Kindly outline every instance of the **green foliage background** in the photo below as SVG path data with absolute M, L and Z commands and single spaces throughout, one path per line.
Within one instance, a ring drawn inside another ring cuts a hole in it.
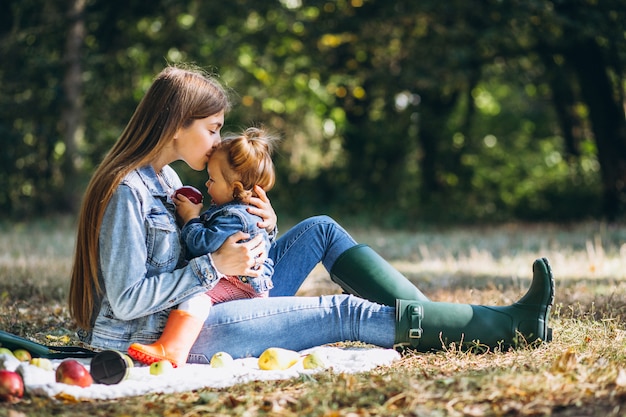
M 270 195 L 279 216 L 295 218 L 320 213 L 393 227 L 409 227 L 427 222 L 496 222 L 514 220 L 568 221 L 602 217 L 622 219 L 626 200 L 626 123 L 624 119 L 624 79 L 626 2 L 614 0 L 413 1 L 355 0 L 236 0 L 220 2 L 193 0 L 67 0 L 55 2 L 5 0 L 0 6 L 0 146 L 0 207 L 7 215 L 18 217 L 76 211 L 90 173 L 121 132 L 153 76 L 168 63 L 193 63 L 214 73 L 232 90 L 235 108 L 227 118 L 226 131 L 235 131 L 252 124 L 264 124 L 284 138 L 275 156 L 279 182 Z M 201 188 L 206 176 L 175 164 L 184 181 Z M 79 95 L 71 95 L 71 86 L 78 88 Z M 72 67 L 80 76 L 71 78 Z

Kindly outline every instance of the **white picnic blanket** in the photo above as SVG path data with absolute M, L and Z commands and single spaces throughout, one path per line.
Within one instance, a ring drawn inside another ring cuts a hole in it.
M 322 346 L 299 352 L 303 355 L 315 351 L 325 360 L 326 369 L 304 369 L 301 360 L 287 370 L 271 371 L 258 369 L 258 358 L 237 359 L 230 366 L 222 368 L 214 368 L 209 365 L 188 364 L 157 376 L 150 374 L 148 366 L 136 366 L 131 368 L 127 378 L 116 385 L 94 384 L 85 388 L 55 382 L 55 370 L 48 371 L 25 362 L 20 362 L 12 356 L 0 353 L 0 369 L 15 370 L 23 376 L 25 390 L 33 395 L 64 398 L 73 398 L 77 400 L 102 399 L 115 399 L 124 397 L 145 395 L 151 393 L 172 393 L 190 391 L 206 387 L 221 388 L 257 380 L 279 380 L 299 377 L 303 374 L 312 374 L 331 370 L 336 373 L 355 373 L 368 371 L 380 366 L 388 365 L 399 359 L 400 355 L 395 350 L 378 348 L 345 348 Z M 89 369 L 90 359 L 77 359 Z M 63 360 L 53 360 L 54 370 Z

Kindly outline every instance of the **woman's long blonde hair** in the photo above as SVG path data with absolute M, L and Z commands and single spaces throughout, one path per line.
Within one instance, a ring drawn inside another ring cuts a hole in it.
M 99 298 L 103 290 L 98 279 L 99 263 L 99 235 L 105 209 L 115 190 L 129 172 L 154 160 L 168 143 L 172 140 L 177 130 L 191 125 L 194 120 L 205 118 L 230 109 L 230 100 L 224 87 L 214 78 L 197 68 L 168 66 L 156 78 L 137 107 L 129 122 L 117 141 L 96 170 L 85 192 L 79 217 L 75 253 L 71 276 L 69 299 L 69 309 L 72 317 L 81 328 L 91 329 Z

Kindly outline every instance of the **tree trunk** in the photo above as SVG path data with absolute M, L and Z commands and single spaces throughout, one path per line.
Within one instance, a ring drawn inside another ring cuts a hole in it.
M 581 156 L 580 143 L 580 133 L 582 130 L 579 119 L 574 109 L 576 103 L 576 99 L 572 88 L 572 78 L 566 69 L 554 63 L 553 52 L 545 53 L 542 49 L 540 56 L 546 68 L 547 79 L 551 89 L 552 95 L 552 101 L 561 130 L 564 141 L 566 151 L 568 155 L 577 158 Z
M 443 189 L 445 185 L 441 182 L 442 168 L 442 143 L 446 122 L 449 118 L 455 104 L 457 96 L 461 91 L 456 91 L 451 94 L 446 95 L 442 91 L 434 90 L 428 91 L 419 91 L 422 99 L 420 106 L 419 133 L 418 135 L 422 153 L 421 159 L 418 163 L 422 171 L 422 187 L 421 191 L 423 201 L 427 201 L 431 198 L 433 193 L 440 193 Z
M 78 145 L 84 132 L 82 105 L 82 47 L 85 36 L 84 12 L 86 0 L 72 0 L 68 12 L 69 25 L 65 47 L 65 60 L 66 68 L 63 83 L 63 88 L 65 99 L 62 114 L 62 124 L 65 147 L 65 155 L 61 169 L 65 184 L 64 191 L 65 196 L 63 200 L 67 210 L 74 211 L 80 201 L 80 192 L 77 185 L 77 178 L 79 158 L 79 152 Z
M 613 88 L 607 72 L 607 64 L 597 43 L 590 39 L 585 42 L 579 43 L 574 50 L 570 50 L 567 56 L 568 60 L 572 63 L 579 80 L 581 95 L 589 110 L 589 115 L 597 147 L 603 185 L 604 205 L 604 212 L 607 219 L 614 220 L 623 214 L 626 203 L 626 124 L 624 111 L 621 103 L 616 102 Z M 623 81 L 617 80 L 618 84 Z

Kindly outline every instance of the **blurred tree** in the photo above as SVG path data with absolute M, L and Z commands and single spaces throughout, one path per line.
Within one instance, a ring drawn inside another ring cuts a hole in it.
M 218 74 L 232 90 L 236 107 L 227 120 L 227 131 L 262 122 L 285 136 L 276 157 L 279 179 L 271 198 L 281 212 L 299 215 L 321 212 L 364 214 L 389 225 L 405 226 L 422 220 L 566 219 L 599 214 L 595 197 L 603 194 L 605 216 L 616 219 L 624 213 L 624 72 L 626 4 L 618 0 L 452 1 L 444 4 L 435 0 L 386 2 L 371 0 L 300 0 L 205 2 L 198 0 L 110 0 L 70 0 L 42 5 L 33 0 L 7 0 L 0 5 L 0 142 L 5 150 L 0 158 L 0 208 L 22 216 L 44 206 L 53 211 L 73 211 L 90 172 L 118 136 L 153 77 L 167 63 L 193 62 Z M 179 165 L 183 179 L 201 187 L 205 176 Z
M 549 2 L 536 0 L 513 2 L 516 14 L 507 16 L 508 30 L 501 31 L 504 37 L 511 35 L 512 44 L 517 45 L 520 56 L 528 57 L 545 66 L 545 70 L 538 82 L 547 81 L 551 88 L 552 101 L 559 121 L 567 152 L 575 157 L 580 155 L 579 146 L 584 119 L 588 118 L 597 149 L 597 155 L 601 171 L 604 216 L 612 220 L 623 214 L 626 207 L 626 121 L 624 111 L 624 67 L 622 62 L 626 53 L 624 41 L 626 14 L 626 3 L 618 0 L 598 1 L 594 0 L 558 1 Z M 580 102 L 586 107 L 586 115 L 575 109 Z
M 63 187 L 63 179 L 59 166 L 64 150 L 64 143 L 59 134 L 59 111 L 63 106 L 63 77 L 62 48 L 65 38 L 65 11 L 60 4 L 27 0 L 23 2 L 3 2 L 3 22 L 0 34 L 0 54 L 2 61 L 0 72 L 0 137 L 3 149 L 0 167 L 0 205 L 6 213 L 21 215 L 33 214 L 45 210 L 56 211 L 64 204 L 56 195 Z
M 626 210 L 626 123 L 624 109 L 624 68 L 622 62 L 624 51 L 620 55 L 616 39 L 624 39 L 626 15 L 622 7 L 621 14 L 609 8 L 590 7 L 585 14 L 581 9 L 572 10 L 571 6 L 563 2 L 557 10 L 563 14 L 565 19 L 575 17 L 577 21 L 588 22 L 591 17 L 596 24 L 581 28 L 564 25 L 563 36 L 569 40 L 557 52 L 561 52 L 564 57 L 568 72 L 573 72 L 577 75 L 580 97 L 587 107 L 598 153 L 602 176 L 604 203 L 604 214 L 613 221 Z M 603 32 L 596 32 L 597 27 L 605 27 Z M 602 5 L 607 6 L 608 1 Z

